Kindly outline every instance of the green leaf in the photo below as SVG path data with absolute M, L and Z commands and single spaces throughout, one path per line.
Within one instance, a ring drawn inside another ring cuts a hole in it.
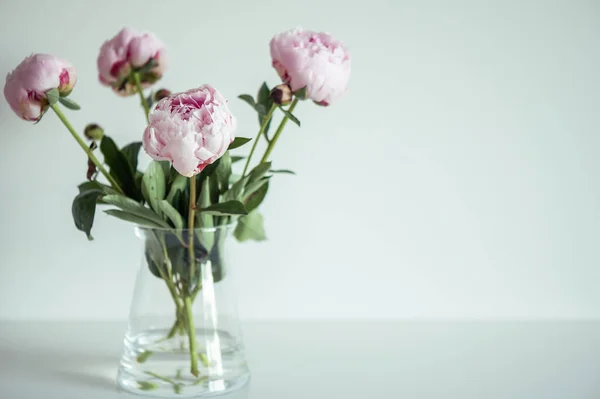
M 305 100 L 307 97 L 307 93 L 306 86 L 302 88 L 293 93 L 294 95 L 295 96 L 301 100 Z
M 216 176 L 217 182 L 221 192 L 226 192 L 229 187 L 229 179 L 231 175 L 232 171 L 232 161 L 228 150 L 220 159 L 219 165 L 215 170 L 214 175 Z
M 45 92 L 47 101 L 48 101 L 49 105 L 53 105 L 56 104 L 60 97 L 60 94 L 58 89 L 56 87 Z
M 138 225 L 150 227 L 155 228 L 163 228 L 166 226 L 155 223 L 148 219 L 144 218 L 132 213 L 118 209 L 109 209 L 103 211 L 107 214 L 113 216 L 125 221 L 133 223 Z
M 90 234 L 94 219 L 97 199 L 104 193 L 100 190 L 89 190 L 79 193 L 74 199 L 72 205 L 72 213 L 74 222 L 77 229 L 84 232 L 89 240 L 94 239 Z
M 256 105 L 256 104 L 253 97 L 251 95 L 247 94 L 241 94 L 243 95 L 239 95 L 238 98 L 244 101 L 250 105 L 254 110 Z
M 160 213 L 159 202 L 165 198 L 166 190 L 166 184 L 163 166 L 158 161 L 152 161 L 148 167 L 142 179 L 142 193 L 147 203 L 158 213 Z
M 134 175 L 125 156 L 118 148 L 110 137 L 104 135 L 100 144 L 100 149 L 104 157 L 105 163 L 109 165 L 110 169 L 110 174 L 117 179 L 121 187 L 127 196 L 137 199 L 139 199 L 135 187 Z
M 250 177 L 249 182 L 252 182 L 260 179 L 261 178 L 270 170 L 271 166 L 271 162 L 269 160 L 268 162 L 264 162 L 258 165 L 254 168 L 252 170 L 248 176 Z
M 230 189 L 224 194 L 224 201 L 231 200 L 237 200 L 241 199 L 241 195 L 243 194 L 245 187 L 250 178 L 250 174 L 242 178 L 232 185 Z
M 257 104 L 264 106 L 264 113 L 258 115 L 259 126 L 261 126 L 268 111 L 272 107 L 273 102 L 270 98 L 270 90 L 265 81 L 261 86 L 258 92 L 257 97 Z M 269 141 L 268 134 L 267 134 L 272 121 L 269 121 L 265 127 L 264 134 L 265 138 Z
M 232 157 L 231 155 L 231 160 L 232 164 L 240 161 L 247 158 L 245 156 L 241 156 L 233 155 Z
M 161 166 L 162 167 L 164 176 L 167 177 L 170 175 L 171 163 L 172 162 L 168 161 L 164 160 L 166 161 L 158 161 L 158 162 Z
M 93 190 L 98 190 L 102 191 L 106 194 L 118 194 L 118 192 L 116 191 L 110 186 L 100 183 L 97 181 L 87 181 L 83 183 L 81 183 L 78 187 L 79 193 L 80 193 Z
M 236 148 L 241 147 L 253 139 L 249 138 L 241 137 L 236 137 L 230 145 L 229 144 L 228 150 L 232 150 Z
M 263 186 L 268 183 L 269 178 L 261 178 L 261 179 L 251 182 L 249 182 L 246 186 L 244 190 L 243 197 L 243 201 L 246 201 L 246 199 L 257 191 Z
M 131 199 L 121 195 L 106 195 L 101 198 L 105 203 L 113 205 L 129 213 L 146 219 L 162 227 L 169 228 L 170 226 L 164 221 L 163 221 L 159 215 L 150 209 L 143 206 L 137 202 Z M 158 206 L 158 200 L 157 201 L 157 208 Z
M 183 219 L 177 210 L 166 200 L 159 201 L 159 206 L 161 210 L 171 221 L 176 229 L 184 229 L 184 224 Z
M 285 169 L 280 169 L 276 170 L 272 169 L 268 172 L 270 173 L 279 174 L 287 174 L 296 175 L 296 173 L 294 171 Z
M 59 97 L 58 100 L 62 105 L 69 109 L 74 110 L 80 110 L 81 108 L 79 104 L 78 104 L 73 100 L 66 97 Z
M 244 216 L 239 218 L 237 225 L 233 233 L 237 240 L 241 242 L 249 240 L 262 241 L 266 240 L 266 237 L 264 229 L 264 223 L 262 215 L 255 210 L 246 216 Z
M 280 106 L 279 105 L 279 109 L 293 122 L 298 126 L 300 127 L 301 125 L 300 121 L 295 117 L 292 113 Z
M 244 202 L 246 208 L 249 213 L 258 207 L 263 201 L 267 193 L 269 186 L 269 181 L 266 179 L 266 183 L 261 185 L 257 190 L 247 196 Z
M 178 174 L 172 182 L 170 188 L 169 192 L 167 196 L 167 201 L 174 206 L 177 207 L 177 204 L 174 203 L 174 199 L 178 191 L 179 192 L 183 192 L 186 188 L 188 184 L 189 179 L 186 177 Z
M 235 215 L 247 215 L 248 213 L 242 202 L 234 200 L 224 202 L 215 204 L 208 207 L 199 209 L 199 212 L 214 215 L 220 216 Z
M 199 209 L 211 207 L 210 188 L 210 177 L 208 177 L 203 181 L 202 185 L 197 203 Z M 205 212 L 197 212 L 196 217 L 198 227 L 207 229 L 214 227 L 214 221 L 213 216 Z M 214 238 L 215 233 L 210 231 L 204 231 L 200 230 L 198 235 L 201 243 L 209 252 L 214 244 L 215 236 Z
M 134 174 L 137 171 L 139 152 L 143 142 L 133 142 L 123 147 L 121 151 L 125 156 L 131 169 Z

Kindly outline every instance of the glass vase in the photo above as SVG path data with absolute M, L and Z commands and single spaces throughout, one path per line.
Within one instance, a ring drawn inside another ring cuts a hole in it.
M 217 227 L 188 230 L 176 230 L 136 227 L 136 235 L 143 240 L 143 256 L 132 299 L 128 329 L 124 341 L 124 349 L 117 378 L 118 385 L 127 391 L 148 396 L 167 397 L 199 397 L 220 394 L 242 387 L 249 379 L 249 372 L 245 359 L 240 323 L 237 315 L 235 294 L 230 270 L 226 268 L 225 257 L 231 230 L 231 224 Z

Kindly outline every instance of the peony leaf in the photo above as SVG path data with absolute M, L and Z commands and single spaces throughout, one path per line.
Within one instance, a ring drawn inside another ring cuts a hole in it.
M 294 171 L 285 169 L 280 169 L 276 170 L 272 169 L 268 172 L 270 173 L 279 174 L 287 174 L 296 175 L 296 173 Z
M 58 100 L 62 105 L 71 110 L 79 110 L 81 109 L 80 105 L 73 100 L 66 97 L 59 97 Z
M 164 227 L 153 222 L 145 218 L 141 217 L 129 212 L 118 209 L 109 209 L 103 211 L 109 215 L 125 221 L 133 223 L 137 225 L 155 228 L 160 228 Z
M 242 202 L 234 200 L 224 202 L 215 204 L 208 207 L 199 209 L 199 213 L 205 213 L 211 215 L 223 216 L 234 215 L 247 215 L 248 213 Z
M 174 199 L 177 193 L 184 191 L 187 187 L 189 178 L 178 174 L 175 178 L 171 184 L 169 192 L 167 196 L 167 201 L 174 206 L 177 207 L 178 204 L 175 204 Z
M 232 162 L 231 157 L 228 150 L 220 159 L 217 167 L 214 172 L 214 176 L 216 176 L 217 181 L 220 192 L 224 193 L 228 190 L 229 186 L 229 179 L 231 175 L 232 171 Z
M 159 200 L 159 206 L 161 210 L 171 221 L 176 229 L 184 229 L 184 224 L 182 216 L 179 213 L 167 200 Z
M 300 128 L 301 124 L 297 117 L 295 117 L 292 113 L 280 106 L 279 105 L 279 109 L 293 122 L 298 126 L 299 126 Z
M 159 201 L 165 199 L 166 187 L 165 177 L 163 167 L 159 162 L 153 160 L 148 167 L 142 179 L 142 193 L 147 203 L 150 204 L 151 208 L 158 213 L 162 212 L 159 207 Z
M 254 181 L 252 181 L 247 184 L 244 190 L 243 197 L 242 201 L 245 201 L 249 196 L 253 194 L 257 191 L 264 185 L 268 183 L 269 177 L 265 177 Z
M 258 118 L 259 122 L 259 126 L 262 126 L 263 121 L 268 111 L 272 107 L 273 102 L 270 97 L 270 90 L 265 81 L 261 86 L 258 92 L 257 97 L 257 104 L 264 106 L 264 113 L 260 114 L 260 112 Z M 264 131 L 264 135 L 267 141 L 270 141 L 268 137 L 268 133 L 270 125 L 271 125 L 271 121 L 269 121 L 266 126 Z
M 250 105 L 253 109 L 256 109 L 256 104 L 253 97 L 251 95 L 247 94 L 241 94 L 243 95 L 239 95 L 238 98 L 244 101 Z
M 246 198 L 244 200 L 244 204 L 248 212 L 251 212 L 259 206 L 262 202 L 266 196 L 269 187 L 269 183 L 268 179 L 264 179 L 265 183 L 260 185 L 255 191 L 249 194 L 246 194 Z
M 243 193 L 244 189 L 250 178 L 250 174 L 240 179 L 232 185 L 230 189 L 225 193 L 223 197 L 225 201 L 232 200 L 236 200 L 240 199 L 240 198 Z
M 101 198 L 106 203 L 115 206 L 128 213 L 139 217 L 145 219 L 150 222 L 161 227 L 170 228 L 170 227 L 157 213 L 133 200 L 121 195 L 106 195 Z
M 198 209 L 207 208 L 211 206 L 210 191 L 210 177 L 208 177 L 203 181 L 197 204 Z M 198 227 L 207 229 L 214 227 L 214 223 L 213 216 L 205 212 L 197 212 L 196 217 Z M 214 232 L 199 230 L 199 237 L 200 241 L 205 248 L 210 251 L 214 244 Z
M 268 162 L 264 162 L 258 165 L 254 168 L 252 170 L 248 176 L 249 176 L 249 183 L 259 180 L 261 178 L 270 170 L 271 166 L 271 162 L 269 160 Z
M 246 159 L 246 157 L 245 156 L 241 156 L 233 155 L 235 156 L 231 156 L 231 160 L 232 164 L 240 161 L 244 159 Z
M 45 92 L 47 101 L 49 105 L 53 105 L 57 103 L 60 97 L 60 94 L 58 89 L 56 87 Z
M 100 144 L 100 149 L 104 157 L 105 163 L 109 165 L 110 169 L 110 173 L 120 184 L 126 195 L 137 200 L 141 199 L 135 188 L 135 184 L 134 175 L 125 156 L 118 148 L 112 139 L 106 135 L 104 135 Z
M 302 88 L 293 93 L 297 98 L 301 100 L 305 100 L 307 97 L 307 93 L 306 86 Z
M 103 190 L 93 189 L 92 190 L 84 191 L 77 195 L 74 199 L 72 205 L 72 213 L 74 222 L 77 229 L 84 232 L 89 240 L 94 239 L 90 234 L 94 219 L 97 199 L 103 194 Z
M 241 137 L 236 137 L 231 143 L 228 148 L 228 150 L 230 150 L 238 148 L 244 145 L 253 139 L 249 138 Z
M 133 173 L 137 171 L 139 152 L 143 142 L 137 141 L 139 142 L 133 142 L 123 147 L 121 151 L 125 156 L 130 166 Z
M 233 233 L 237 240 L 241 242 L 249 240 L 262 241 L 266 240 L 266 237 L 264 229 L 264 223 L 262 215 L 255 210 L 246 216 L 239 218 L 237 225 Z

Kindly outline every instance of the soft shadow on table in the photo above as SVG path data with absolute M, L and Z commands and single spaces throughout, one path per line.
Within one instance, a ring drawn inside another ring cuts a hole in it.
M 0 365 L 0 372 L 4 375 L 28 375 L 38 381 L 62 381 L 71 385 L 76 385 L 114 391 L 116 390 L 115 378 L 118 365 L 118 358 L 114 354 L 66 352 L 58 348 L 52 350 L 17 347 L 0 347 L 0 357 L 3 361 Z

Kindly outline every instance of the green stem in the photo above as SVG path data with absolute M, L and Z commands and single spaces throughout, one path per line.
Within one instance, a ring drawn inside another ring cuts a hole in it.
M 289 118 L 285 115 L 280 124 L 276 132 L 268 146 L 264 155 L 262 159 L 261 158 L 261 163 L 266 162 L 268 159 L 275 145 L 285 126 Z M 288 110 L 291 114 L 293 112 L 298 102 L 298 98 L 295 97 L 290 106 Z
M 189 346 L 190 355 L 191 361 L 191 366 L 190 370 L 191 374 L 197 377 L 199 375 L 198 364 L 198 356 L 196 344 L 196 334 L 193 317 L 191 298 L 190 296 L 186 296 L 184 300 L 184 309 L 185 309 L 188 328 Z
M 142 86 L 141 85 L 140 75 L 139 72 L 136 72 L 132 70 L 130 74 L 130 75 L 133 80 L 140 98 L 142 107 L 143 107 L 145 113 L 145 117 L 148 124 L 149 122 L 149 106 L 147 100 L 144 95 Z
M 120 186 L 113 177 L 112 177 L 93 153 L 93 152 L 84 141 L 78 134 L 72 126 L 66 117 L 60 109 L 56 103 L 50 106 L 64 125 L 66 127 L 73 137 L 96 166 L 101 173 L 105 176 L 115 190 L 124 195 L 124 193 Z
M 243 170 L 242 177 L 244 177 L 246 173 L 250 163 L 260 137 L 264 132 L 268 124 L 271 119 L 274 112 L 277 107 L 277 104 L 273 103 L 266 116 L 265 117 L 254 142 L 246 162 L 245 166 Z
M 187 327 L 189 342 L 189 346 L 191 362 L 191 372 L 196 378 L 199 374 L 198 367 L 198 356 L 196 346 L 196 332 L 194 324 L 192 308 L 192 284 L 195 278 L 195 261 L 194 240 L 195 236 L 194 227 L 196 200 L 196 176 L 192 176 L 190 179 L 190 197 L 188 219 L 188 227 L 189 243 L 188 247 L 189 251 L 189 277 L 187 287 L 187 292 L 183 292 L 184 298 L 184 308 L 186 315 Z
M 144 373 L 158 379 L 174 385 L 177 385 L 177 383 L 171 379 L 160 375 L 151 371 L 145 371 Z

